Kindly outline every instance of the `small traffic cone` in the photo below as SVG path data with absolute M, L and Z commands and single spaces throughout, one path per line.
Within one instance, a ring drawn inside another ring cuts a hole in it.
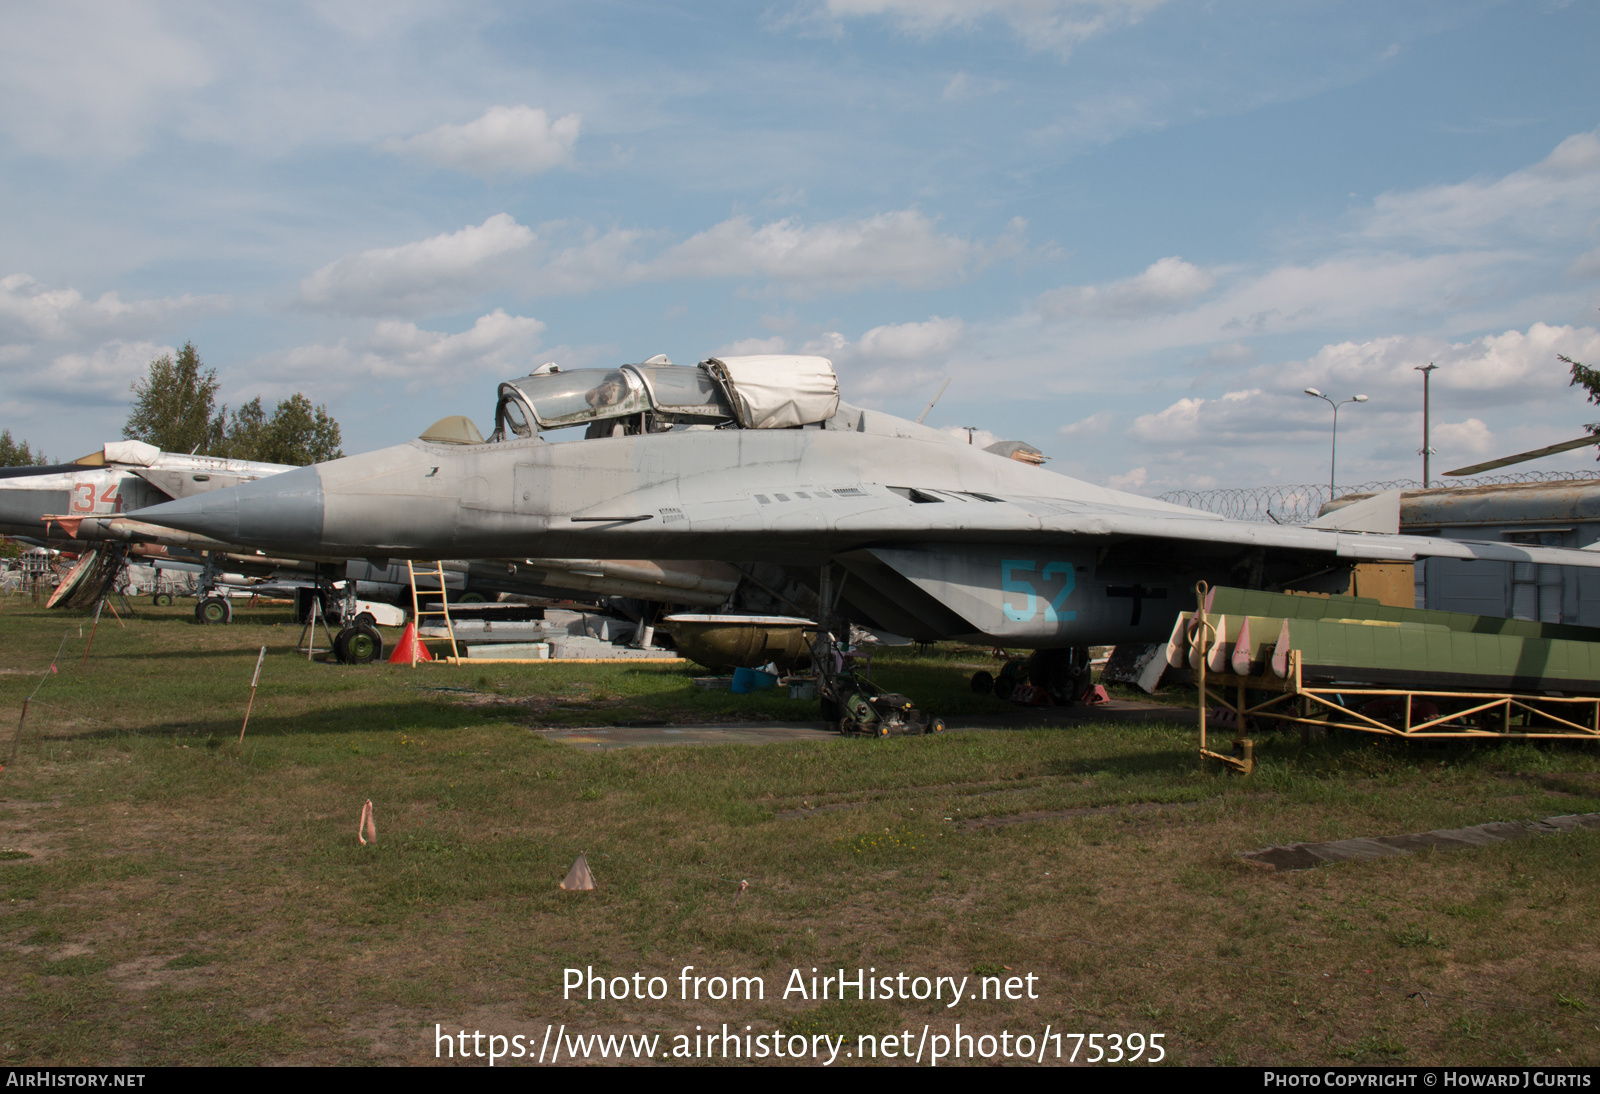
M 570 891 L 579 890 L 593 890 L 596 886 L 584 854 L 581 852 L 565 879 L 560 884 L 561 889 Z
M 434 660 L 426 646 L 418 637 L 415 622 L 408 622 L 389 659 L 390 664 L 402 664 Z

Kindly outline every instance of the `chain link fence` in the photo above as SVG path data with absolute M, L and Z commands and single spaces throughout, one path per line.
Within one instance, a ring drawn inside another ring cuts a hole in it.
M 1314 519 L 1329 499 L 1328 485 L 1303 484 L 1202 490 L 1175 490 L 1158 495 L 1160 500 L 1206 511 L 1231 519 L 1286 524 L 1304 524 Z M 1435 486 L 1466 487 L 1514 483 L 1600 480 L 1600 472 L 1527 471 L 1523 472 L 1436 481 Z M 1346 487 L 1342 495 L 1370 494 L 1393 489 L 1418 490 L 1423 487 L 1414 479 L 1370 482 Z

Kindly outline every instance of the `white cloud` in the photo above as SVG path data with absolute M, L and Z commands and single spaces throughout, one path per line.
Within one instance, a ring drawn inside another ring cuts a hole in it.
M 857 220 L 840 220 L 807 227 L 790 218 L 758 226 L 747 216 L 736 216 L 671 247 L 647 263 L 635 264 L 627 272 L 635 280 L 686 278 L 760 277 L 813 290 L 848 291 L 870 285 L 888 283 L 921 288 L 946 283 L 960 275 L 967 265 L 981 257 L 981 248 L 966 240 L 937 233 L 933 221 L 916 210 L 900 210 Z
M 1494 435 L 1485 422 L 1477 418 L 1470 418 L 1458 423 L 1433 423 L 1430 430 L 1430 445 L 1442 451 L 1463 454 L 1486 455 L 1494 449 Z
M 935 316 L 926 321 L 874 327 L 863 334 L 856 347 L 858 354 L 865 359 L 894 359 L 901 360 L 927 357 L 947 352 L 960 341 L 965 326 L 960 319 Z
M 1250 429 L 1251 410 L 1254 400 L 1263 395 L 1261 388 L 1227 392 L 1219 399 L 1183 398 L 1160 411 L 1138 416 L 1128 431 L 1130 436 L 1145 443 L 1166 446 L 1190 444 L 1199 441 L 1209 443 L 1231 440 L 1236 432 Z M 1260 429 L 1265 423 L 1257 421 L 1254 428 Z
M 52 154 L 92 151 L 97 155 L 121 158 L 137 152 L 142 142 L 142 123 L 166 104 L 204 88 L 217 77 L 214 57 L 167 26 L 171 21 L 158 5 L 134 1 L 112 4 L 65 1 L 60 3 L 7 5 L 0 41 L 0 117 L 6 130 L 27 150 Z
M 1142 466 L 1131 469 L 1126 473 L 1109 476 L 1104 484 L 1111 489 L 1124 491 L 1135 490 L 1146 485 L 1150 477 L 1146 467 Z
M 1491 456 L 1535 448 L 1574 436 L 1593 415 L 1580 390 L 1568 387 L 1568 370 L 1556 354 L 1600 360 L 1600 330 L 1534 323 L 1525 330 L 1511 330 L 1462 342 L 1402 336 L 1326 345 L 1309 359 L 1263 365 L 1247 373 L 1252 386 L 1217 397 L 1186 397 L 1136 419 L 1126 434 L 1142 448 L 1152 490 L 1195 484 L 1194 469 L 1227 468 L 1222 481 L 1237 486 L 1274 482 L 1327 482 L 1332 415 L 1326 402 L 1303 395 L 1302 388 L 1315 385 L 1338 402 L 1363 392 L 1371 401 L 1341 406 L 1338 419 L 1338 481 L 1341 485 L 1421 476 L 1422 382 L 1414 367 L 1432 362 L 1441 366 L 1432 375 L 1434 472 Z M 1550 466 L 1574 466 L 1570 456 Z
M 1159 6 L 1165 0 L 826 0 L 823 10 L 834 19 L 880 16 L 888 19 L 904 31 L 925 38 L 941 33 L 970 31 L 991 20 L 1002 21 L 1032 49 L 1053 52 L 1065 57 L 1075 45 L 1103 31 L 1138 21 L 1143 15 Z
M 638 256 L 643 244 L 658 241 L 664 233 L 619 229 L 602 232 L 573 222 L 549 222 L 534 231 L 502 212 L 477 225 L 395 247 L 369 250 L 330 262 L 301 281 L 300 303 L 313 308 L 357 315 L 410 315 L 462 302 L 489 287 L 503 287 L 530 294 L 582 293 L 619 285 L 656 281 L 725 278 L 778 282 L 793 293 L 842 292 L 884 282 L 919 288 L 948 282 L 985 263 L 1020 251 L 1025 224 L 1015 219 L 997 239 L 979 243 L 937 233 L 932 221 L 913 209 L 809 226 L 787 218 L 757 227 L 748 217 L 735 217 L 647 257 Z
M 510 107 L 496 105 L 474 121 L 459 125 L 443 125 L 415 137 L 386 141 L 385 150 L 422 157 L 440 166 L 482 176 L 502 174 L 528 175 L 541 173 L 570 161 L 580 127 L 580 115 L 569 114 L 552 122 L 544 110 L 523 105 Z
M 1049 291 L 1039 297 L 1036 308 L 1047 318 L 1058 319 L 1070 316 L 1092 316 L 1116 318 L 1134 318 L 1160 312 L 1177 310 L 1211 289 L 1216 283 L 1215 276 L 1175 256 L 1158 259 L 1137 276 L 1099 286 L 1071 286 Z
M 1556 359 L 1561 354 L 1581 360 L 1600 360 L 1600 333 L 1594 329 L 1533 323 L 1526 331 L 1510 330 L 1459 343 L 1418 336 L 1399 336 L 1327 345 L 1308 360 L 1263 366 L 1251 372 L 1256 382 L 1272 384 L 1293 393 L 1312 385 L 1339 399 L 1358 392 L 1369 394 L 1377 406 L 1403 406 L 1409 411 L 1419 398 L 1420 378 L 1415 368 L 1432 362 L 1440 366 L 1430 381 L 1435 404 L 1492 408 L 1559 398 L 1568 387 L 1568 369 Z
M 1234 341 L 1211 346 L 1205 354 L 1193 363 L 1204 367 L 1221 369 L 1236 368 L 1255 363 L 1258 353 L 1255 348 L 1239 341 Z
M 129 401 L 131 384 L 146 375 L 149 361 L 177 352 L 173 347 L 146 341 L 132 342 L 115 340 L 86 352 L 61 354 L 52 359 L 37 383 L 29 385 L 37 392 L 70 390 L 75 397 L 87 396 L 108 403 L 123 403 Z
M 653 234 L 637 230 L 616 229 L 601 233 L 588 226 L 563 223 L 540 225 L 539 263 L 524 273 L 521 284 L 528 292 L 538 294 L 578 294 L 625 283 L 630 280 L 629 262 L 635 247 Z M 558 245 L 554 240 L 576 237 L 573 243 Z
M 884 399 L 912 395 L 931 397 L 938 389 L 942 377 L 951 371 L 951 352 L 960 342 L 966 327 L 960 319 L 935 316 L 926 321 L 884 325 L 870 329 L 854 342 L 837 331 L 825 332 L 804 342 L 799 352 L 828 357 L 842 375 L 845 399 L 873 406 Z
M 1584 280 L 1600 277 L 1600 248 L 1596 248 L 1577 257 L 1568 267 L 1567 276 L 1575 280 Z
M 1092 436 L 1105 434 L 1116 417 L 1111 411 L 1101 411 L 1087 417 L 1059 427 L 1058 433 L 1063 436 Z
M 505 376 L 524 371 L 533 364 L 528 358 L 537 349 L 546 324 L 535 318 L 514 316 L 498 309 L 477 319 L 470 329 L 454 334 L 423 329 L 410 322 L 389 319 L 376 324 L 369 336 L 361 339 L 303 346 L 264 359 L 250 371 L 289 377 L 316 377 L 321 392 L 375 379 L 409 381 L 407 390 L 453 386 L 479 374 Z
M 1435 244 L 1460 245 L 1484 244 L 1508 234 L 1564 242 L 1576 224 L 1588 222 L 1600 212 L 1600 137 L 1593 131 L 1568 136 L 1545 160 L 1492 181 L 1478 180 L 1378 196 L 1362 233 L 1372 239 L 1413 239 Z
M 717 350 L 714 355 L 718 357 L 781 354 L 785 352 L 788 344 L 786 338 L 776 335 L 769 338 L 748 338 L 727 344 Z
M 941 94 L 942 101 L 955 102 L 992 94 L 1002 90 L 1009 86 L 1005 81 L 990 79 L 976 79 L 964 71 L 959 71 L 947 81 Z
M 11 426 L 45 416 L 54 420 L 52 450 L 59 444 L 76 448 L 89 435 L 114 435 L 134 380 L 144 375 L 149 361 L 175 351 L 165 340 L 173 337 L 176 322 L 226 309 L 228 297 L 191 295 L 131 301 L 110 290 L 91 300 L 74 288 L 48 288 L 26 273 L 0 277 L 0 397 Z
M 486 219 L 483 223 L 397 247 L 370 250 L 338 260 L 321 268 L 302 280 L 300 298 L 307 306 L 350 314 L 404 314 L 429 306 L 462 299 L 505 268 L 505 258 L 534 245 L 535 233 L 502 212 Z
M 76 288 L 49 289 L 27 274 L 16 273 L 0 278 L 0 340 L 16 339 L 61 342 L 143 331 L 179 316 L 217 312 L 228 307 L 228 298 L 220 295 L 167 297 L 149 300 L 123 301 L 117 292 L 109 291 L 90 302 Z

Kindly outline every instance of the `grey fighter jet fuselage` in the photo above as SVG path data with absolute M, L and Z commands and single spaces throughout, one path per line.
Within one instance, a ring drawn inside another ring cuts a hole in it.
M 164 505 L 144 515 L 151 522 L 274 551 L 305 543 L 332 554 L 423 558 L 544 555 L 556 557 L 769 560 L 815 576 L 824 565 L 842 569 L 841 604 L 859 622 L 917 638 L 974 637 L 1013 646 L 1050 647 L 1161 640 L 1200 580 L 1264 587 L 1305 586 L 1361 560 L 1404 561 L 1431 555 L 1600 567 L 1600 555 L 1559 549 L 1381 534 L 1383 502 L 1309 529 L 1240 522 L 1093 485 L 972 447 L 932 428 L 840 402 L 830 363 L 818 358 L 715 358 L 696 369 L 655 365 L 536 374 L 501 386 L 495 431 L 488 442 L 444 444 L 420 440 L 293 471 L 265 481 Z M 585 439 L 552 444 L 545 432 L 581 425 Z
M 284 539 L 286 551 L 264 554 L 244 544 L 146 523 L 143 511 L 155 505 L 285 473 L 291 465 L 168 452 L 140 441 L 119 441 L 69 464 L 0 469 L 0 533 L 72 550 L 107 542 L 132 544 L 140 555 L 160 563 L 199 564 L 208 551 L 225 572 L 239 571 L 239 578 L 317 572 L 317 561 L 337 563 L 344 578 L 357 582 L 360 596 L 400 601 L 410 590 L 405 565 L 371 565 L 360 556 L 319 551 L 316 544 Z M 446 586 L 452 595 L 467 590 L 490 595 L 501 592 L 550 597 L 626 597 L 708 608 L 718 607 L 733 595 L 744 575 L 729 565 L 699 561 L 666 566 L 646 560 L 545 559 L 522 557 L 446 561 Z

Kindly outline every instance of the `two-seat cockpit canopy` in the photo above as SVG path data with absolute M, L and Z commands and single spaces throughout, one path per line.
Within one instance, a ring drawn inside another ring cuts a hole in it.
M 500 385 L 493 441 L 532 436 L 535 432 L 587 425 L 589 436 L 606 436 L 663 431 L 679 424 L 719 424 L 733 420 L 733 414 L 714 380 L 704 369 L 675 367 L 665 360 L 605 369 L 545 370 Z
M 823 422 L 838 411 L 838 383 L 830 362 L 820 357 L 772 356 L 711 359 L 695 367 L 676 367 L 664 355 L 614 368 L 562 370 L 551 364 L 499 387 L 494 429 L 487 443 L 534 437 L 542 432 L 586 425 L 585 438 L 633 435 L 690 427 L 790 428 Z M 482 443 L 466 419 L 442 419 L 422 435 L 422 439 L 439 443 Z

